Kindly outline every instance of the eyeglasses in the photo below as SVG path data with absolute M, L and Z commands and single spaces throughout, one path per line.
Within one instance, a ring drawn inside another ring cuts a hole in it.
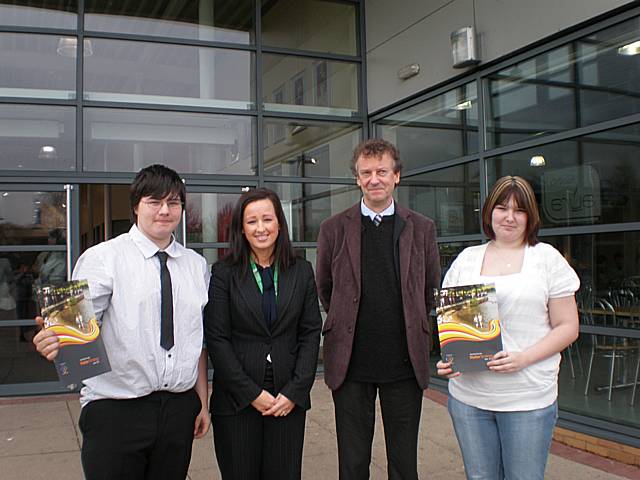
M 183 205 L 180 200 L 160 200 L 153 199 L 149 200 L 142 200 L 141 202 L 148 206 L 151 210 L 160 210 L 165 203 L 170 210 L 175 211 L 181 209 Z

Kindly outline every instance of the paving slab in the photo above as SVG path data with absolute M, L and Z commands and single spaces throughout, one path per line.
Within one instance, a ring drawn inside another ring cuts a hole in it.
M 81 436 L 76 427 L 81 408 L 76 396 L 58 396 L 0 400 L 0 480 L 82 480 L 80 457 Z M 418 467 L 420 478 L 432 480 L 465 480 L 461 456 L 442 394 L 431 394 L 423 402 L 419 442 Z M 338 465 L 333 404 L 330 391 L 319 378 L 312 390 L 312 407 L 307 416 L 305 445 L 303 453 L 303 479 L 308 480 L 329 480 L 337 478 Z M 607 480 L 640 479 L 640 469 L 597 457 L 591 454 L 555 445 L 550 456 L 545 479 L 550 480 Z M 220 480 L 210 431 L 205 437 L 194 442 L 191 464 L 188 474 L 188 480 Z M 387 479 L 384 432 L 378 407 L 376 426 L 372 451 L 371 480 Z

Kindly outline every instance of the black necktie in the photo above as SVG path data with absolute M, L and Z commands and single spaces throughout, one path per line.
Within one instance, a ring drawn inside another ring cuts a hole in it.
M 382 215 L 378 214 L 376 214 L 373 219 L 373 222 L 376 227 L 379 226 L 382 221 Z
M 171 279 L 167 264 L 168 253 L 159 251 L 156 254 L 160 260 L 161 272 L 160 270 L 161 288 L 161 331 L 160 344 L 165 350 L 169 350 L 174 346 L 173 317 L 173 310 L 172 287 Z

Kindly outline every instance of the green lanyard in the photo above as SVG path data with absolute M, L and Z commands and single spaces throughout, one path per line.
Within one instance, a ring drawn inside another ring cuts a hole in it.
M 261 294 L 263 294 L 263 285 L 261 277 L 256 264 L 252 258 L 250 258 L 250 263 L 252 270 L 253 274 Z M 276 299 L 278 295 L 278 270 L 277 265 L 274 270 L 274 284 Z

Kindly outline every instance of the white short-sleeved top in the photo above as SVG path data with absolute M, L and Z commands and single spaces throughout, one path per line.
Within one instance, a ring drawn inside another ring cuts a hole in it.
M 548 299 L 572 296 L 578 290 L 580 282 L 574 270 L 554 247 L 545 243 L 539 243 L 534 246 L 526 246 L 521 272 L 515 274 L 499 276 L 484 276 L 480 274 L 487 244 L 466 248 L 455 260 L 448 271 L 443 282 L 443 287 L 488 283 L 495 283 L 502 334 L 503 348 L 507 351 L 523 351 L 543 338 L 551 329 L 548 313 Z M 486 371 L 465 373 L 449 381 L 449 392 L 457 400 L 477 408 L 498 411 L 515 411 L 539 409 L 551 405 L 557 398 L 557 380 L 561 355 L 557 353 L 518 372 L 505 374 Z
M 173 305 L 174 346 L 168 352 L 160 346 L 161 289 L 159 260 L 155 255 L 159 248 L 134 225 L 129 232 L 88 249 L 78 260 L 73 273 L 73 279 L 87 279 L 96 316 L 101 322 L 101 333 L 111 366 L 110 372 L 85 380 L 81 393 L 82 407 L 92 400 L 137 398 L 156 391 L 183 392 L 193 387 L 197 378 L 197 366 L 203 343 L 203 326 L 202 313 L 208 299 L 209 274 L 205 259 L 192 250 L 185 248 L 174 240 L 165 250 L 169 257 L 167 263 L 172 283 Z

